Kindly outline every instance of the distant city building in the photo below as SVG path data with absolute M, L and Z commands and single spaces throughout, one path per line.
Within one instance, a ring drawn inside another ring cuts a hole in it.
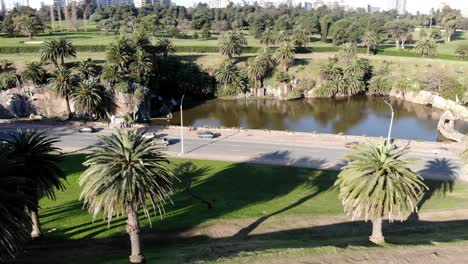
M 312 10 L 313 8 L 313 4 L 309 2 L 304 2 L 304 8 L 307 10 Z
M 388 9 L 392 9 L 397 10 L 397 13 L 400 14 L 406 14 L 406 0 L 389 0 Z
M 381 9 L 379 7 L 375 7 L 370 5 L 367 5 L 367 12 L 370 13 L 380 12 Z

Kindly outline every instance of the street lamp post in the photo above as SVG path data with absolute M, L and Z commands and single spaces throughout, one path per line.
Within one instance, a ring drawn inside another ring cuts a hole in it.
M 181 139 L 181 151 L 179 155 L 182 156 L 184 153 L 184 143 L 183 126 L 183 101 L 185 96 L 185 92 L 182 96 L 180 104 L 180 115 L 181 123 L 180 127 Z
M 387 140 L 387 144 L 390 144 L 391 134 L 393 122 L 394 116 L 394 110 L 391 104 L 388 102 L 384 100 L 385 103 L 390 107 L 391 111 L 391 117 L 390 124 L 388 132 Z

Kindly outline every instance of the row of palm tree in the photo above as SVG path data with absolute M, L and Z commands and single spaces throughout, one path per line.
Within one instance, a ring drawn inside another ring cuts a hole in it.
M 304 28 L 299 26 L 294 29 L 290 35 L 288 32 L 282 31 L 277 32 L 270 28 L 267 28 L 263 33 L 259 39 L 260 43 L 268 47 L 280 44 L 285 42 L 289 42 L 293 43 L 295 47 L 303 47 L 307 45 L 310 41 L 310 36 Z

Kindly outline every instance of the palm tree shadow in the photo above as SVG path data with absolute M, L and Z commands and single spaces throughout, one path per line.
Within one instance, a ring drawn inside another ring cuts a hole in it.
M 456 173 L 457 167 L 451 163 L 451 161 L 445 158 L 441 159 L 437 158 L 427 162 L 424 169 L 418 172 L 419 174 L 424 176 L 438 174 L 445 175 L 447 178 L 447 180 L 430 180 L 424 181 L 428 187 L 428 191 L 427 189 L 418 203 L 417 206 L 419 212 L 426 202 L 436 195 L 440 195 L 444 196 L 448 193 L 451 193 L 453 190 L 454 183 L 453 179 L 455 179 L 457 175 Z M 417 212 L 413 212 L 408 216 L 407 221 L 419 221 L 419 215 Z
M 306 185 L 309 187 L 315 187 L 314 191 L 310 194 L 303 197 L 291 204 L 267 215 L 259 218 L 254 222 L 247 226 L 243 228 L 237 233 L 232 238 L 244 238 L 248 237 L 250 233 L 263 223 L 272 217 L 279 214 L 283 213 L 300 205 L 306 202 L 312 198 L 325 191 L 329 190 L 332 186 L 334 181 L 330 177 L 330 175 L 323 173 L 321 173 L 306 181 Z M 250 162 L 255 163 L 269 161 L 274 160 L 292 165 L 292 166 L 305 163 L 314 164 L 314 166 L 320 167 L 327 162 L 324 160 L 312 160 L 305 158 L 303 158 L 296 160 L 290 158 L 290 151 L 277 151 L 275 152 L 269 153 L 261 155 L 250 161 Z

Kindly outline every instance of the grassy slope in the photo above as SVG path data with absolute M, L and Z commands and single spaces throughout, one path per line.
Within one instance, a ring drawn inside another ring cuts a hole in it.
M 223 223 L 229 219 L 255 219 L 278 213 L 275 217 L 290 216 L 300 216 L 305 219 L 322 216 L 342 214 L 342 209 L 337 197 L 337 192 L 331 188 L 337 172 L 275 166 L 244 164 L 215 161 L 193 161 L 197 168 L 194 174 L 193 192 L 214 203 L 214 208 L 210 210 L 196 200 L 184 193 L 178 193 L 174 198 L 174 205 L 167 206 L 167 213 L 163 220 L 153 218 L 153 228 L 149 229 L 147 220 L 143 220 L 143 243 L 145 255 L 154 263 L 187 263 L 196 261 L 246 263 L 265 258 L 285 258 L 307 255 L 368 248 L 367 237 L 370 228 L 368 223 L 357 222 L 323 226 L 324 230 L 315 228 L 274 232 L 265 234 L 250 235 L 248 240 L 241 238 L 228 238 L 168 239 L 165 233 L 178 234 L 195 226 L 206 224 Z M 107 229 L 107 223 L 99 219 L 92 223 L 91 218 L 82 208 L 82 204 L 78 200 L 80 188 L 77 184 L 77 179 L 82 169 L 81 163 L 84 157 L 80 154 L 66 157 L 64 164 L 67 174 L 68 187 L 66 191 L 57 195 L 57 201 L 41 200 L 41 219 L 48 240 L 29 247 L 26 253 L 19 259 L 19 263 L 41 263 L 38 259 L 48 263 L 127 263 L 128 239 L 125 233 L 125 219 L 115 219 Z M 430 244 L 434 241 L 445 242 L 462 241 L 467 239 L 466 221 L 454 221 L 439 225 L 431 223 L 411 224 L 395 224 L 386 227 L 387 241 L 391 243 L 390 247 L 397 245 Z M 423 211 L 443 209 L 467 209 L 468 184 L 457 183 L 453 186 L 453 190 L 445 195 L 441 193 L 432 196 L 422 207 Z M 184 160 L 173 159 L 174 164 Z M 438 182 L 430 182 L 433 187 Z

